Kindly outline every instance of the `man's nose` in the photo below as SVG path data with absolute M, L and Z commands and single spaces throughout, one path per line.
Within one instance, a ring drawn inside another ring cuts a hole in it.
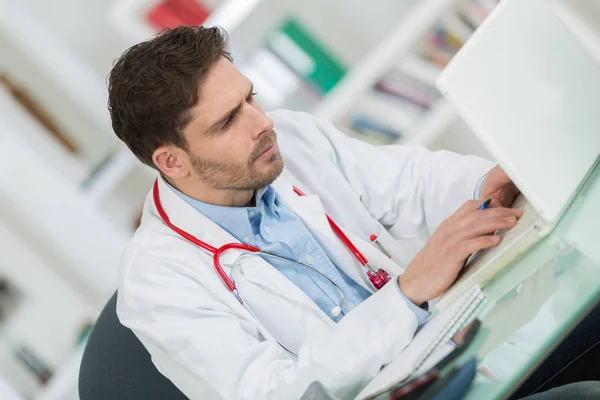
M 267 116 L 265 112 L 261 109 L 257 107 L 251 107 L 252 129 L 253 134 L 255 138 L 259 137 L 264 133 L 272 131 L 274 127 L 274 122 Z

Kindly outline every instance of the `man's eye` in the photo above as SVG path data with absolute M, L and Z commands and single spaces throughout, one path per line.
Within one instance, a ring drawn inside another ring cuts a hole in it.
M 229 127 L 234 121 L 236 117 L 236 115 L 232 115 L 231 117 L 227 118 L 227 120 L 225 120 L 221 127 L 221 129 L 225 129 Z
M 254 101 L 254 98 L 257 94 L 257 92 L 250 92 L 252 93 L 248 96 L 247 101 L 247 102 L 251 102 Z

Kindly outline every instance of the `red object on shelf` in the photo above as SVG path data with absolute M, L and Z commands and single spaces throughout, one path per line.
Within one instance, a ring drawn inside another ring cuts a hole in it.
M 210 14 L 211 10 L 198 0 L 163 0 L 147 12 L 146 18 L 150 25 L 157 31 L 167 28 L 173 28 L 181 25 L 190 26 L 195 26 L 200 25 L 207 19 Z

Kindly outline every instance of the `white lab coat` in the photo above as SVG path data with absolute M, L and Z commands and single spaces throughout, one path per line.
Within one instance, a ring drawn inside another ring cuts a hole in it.
M 130 242 L 121 264 L 118 299 L 118 315 L 122 323 L 133 331 L 149 351 L 157 368 L 191 399 L 298 399 L 312 381 L 319 381 L 333 394 L 341 398 L 351 398 L 410 343 L 417 327 L 416 317 L 401 298 L 394 284 L 389 284 L 362 303 L 336 324 L 302 291 L 266 261 L 257 256 L 244 258 L 239 268 L 224 268 L 234 278 L 240 293 L 256 315 L 258 321 L 237 301 L 215 272 L 211 255 L 192 245 L 171 231 L 159 218 L 150 194 L 146 201 L 141 225 Z M 472 197 L 476 182 L 493 164 L 480 159 L 443 152 L 432 153 L 421 147 L 397 146 L 375 147 L 347 137 L 327 122 L 302 113 L 281 110 L 271 113 L 285 165 L 283 174 L 272 184 L 278 196 L 304 223 L 321 244 L 334 263 L 358 283 L 373 291 L 362 267 L 332 232 L 325 216 L 325 211 L 336 221 L 375 268 L 382 268 L 397 277 L 409 261 L 395 239 L 426 239 L 439 223 Z M 215 247 L 238 240 L 189 205 L 160 180 L 159 185 L 162 203 L 172 222 Z M 385 256 L 368 241 L 371 234 L 377 234 L 392 258 Z M 223 254 L 222 265 L 231 264 L 238 252 L 233 251 Z M 297 186 L 308 195 L 300 198 L 292 191 L 292 184 Z M 299 356 L 287 353 L 278 342 Z

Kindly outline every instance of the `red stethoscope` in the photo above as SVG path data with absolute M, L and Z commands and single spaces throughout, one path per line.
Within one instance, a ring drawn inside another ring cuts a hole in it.
M 178 227 L 172 223 L 161 204 L 157 179 L 154 184 L 153 189 L 153 198 L 155 206 L 161 218 L 168 227 L 181 236 L 193 244 L 212 254 L 213 258 L 214 267 L 227 287 L 236 297 L 242 305 L 245 305 L 237 289 L 234 281 L 226 274 L 221 265 L 220 260 L 221 254 L 228 250 L 233 249 L 240 250 L 244 252 L 263 255 L 280 259 L 304 266 L 314 271 L 325 278 L 334 285 L 340 294 L 342 299 L 340 305 L 335 307 L 331 314 L 339 314 L 343 300 L 343 295 L 337 284 L 336 284 L 329 278 L 313 268 L 299 262 L 264 251 L 257 247 L 241 243 L 227 243 L 217 248 L 199 239 Z M 368 269 L 367 276 L 372 285 L 378 290 L 386 284 L 391 279 L 388 273 L 382 269 L 374 270 L 369 264 L 367 260 L 342 231 L 336 223 L 326 214 L 327 219 L 332 229 L 337 236 L 354 256 L 361 265 Z M 294 192 L 300 196 L 304 196 L 303 192 L 294 186 Z

